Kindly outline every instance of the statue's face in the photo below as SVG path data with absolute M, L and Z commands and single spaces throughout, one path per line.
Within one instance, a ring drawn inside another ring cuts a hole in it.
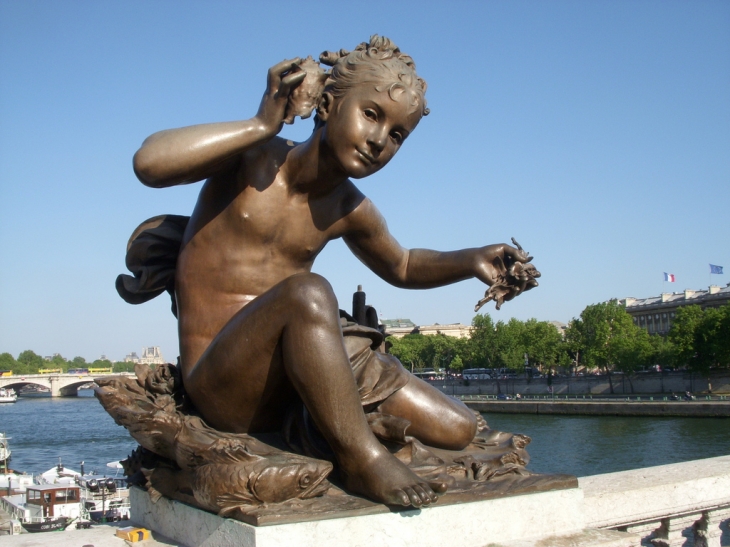
M 377 91 L 374 84 L 366 83 L 350 89 L 341 97 L 333 98 L 327 113 L 326 125 L 323 137 L 328 148 L 347 176 L 358 179 L 376 172 L 386 165 L 399 149 L 404 141 L 417 125 L 421 118 L 421 109 L 414 106 L 413 90 L 405 89 L 398 89 L 391 95 L 387 90 Z

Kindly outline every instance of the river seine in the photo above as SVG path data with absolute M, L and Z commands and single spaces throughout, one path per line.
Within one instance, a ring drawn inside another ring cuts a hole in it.
M 529 435 L 533 439 L 528 449 L 531 456 L 530 470 L 542 473 L 568 473 L 581 476 L 612 472 L 730 454 L 730 418 L 667 418 L 568 416 L 494 414 L 484 415 L 491 428 Z M 106 463 L 124 458 L 137 446 L 123 427 L 117 426 L 87 389 L 76 398 L 22 397 L 15 404 L 0 404 L 0 430 L 12 438 L 9 443 L 12 451 L 11 468 L 32 473 L 44 472 L 58 463 L 59 456 L 67 467 L 77 470 L 84 459 L 86 472 L 105 469 Z

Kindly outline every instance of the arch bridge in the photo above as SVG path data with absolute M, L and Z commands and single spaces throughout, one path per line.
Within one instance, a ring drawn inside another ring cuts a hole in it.
M 22 388 L 28 385 L 35 385 L 44 387 L 50 389 L 52 397 L 60 397 L 77 396 L 79 387 L 94 381 L 95 377 L 118 376 L 135 377 L 135 374 L 130 372 L 124 372 L 122 373 L 92 374 L 69 374 L 65 373 L 57 374 L 32 374 L 5 376 L 0 377 L 0 387 L 5 388 L 12 388 L 17 391 Z

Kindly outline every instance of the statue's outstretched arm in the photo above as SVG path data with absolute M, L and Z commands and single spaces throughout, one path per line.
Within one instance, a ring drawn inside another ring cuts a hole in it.
M 413 289 L 424 289 L 442 286 L 474 277 L 489 285 L 500 279 L 506 272 L 505 267 L 517 261 L 525 261 L 527 257 L 523 251 L 507 244 L 499 244 L 482 247 L 445 252 L 423 249 L 405 249 L 396 240 L 388 230 L 386 222 L 373 203 L 366 198 L 358 208 L 349 215 L 349 230 L 342 238 L 355 255 L 375 273 L 388 282 L 399 287 Z
M 158 132 L 146 139 L 134 157 L 134 171 L 141 182 L 152 187 L 165 187 L 194 182 L 207 178 L 238 158 L 242 152 L 268 141 L 280 131 L 285 117 L 288 97 L 290 93 L 304 78 L 307 73 L 291 71 L 301 63 L 299 58 L 282 62 L 269 69 L 267 87 L 257 114 L 250 120 L 199 125 Z

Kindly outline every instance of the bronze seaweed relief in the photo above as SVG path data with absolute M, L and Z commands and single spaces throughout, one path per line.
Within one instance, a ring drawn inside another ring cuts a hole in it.
M 382 334 L 340 312 L 330 284 L 310 270 L 317 255 L 329 241 L 341 237 L 356 256 L 385 281 L 402 288 L 425 289 L 476 277 L 494 289 L 486 295 L 500 304 L 537 285 L 539 274 L 522 248 L 501 244 L 448 252 L 401 248 L 373 203 L 352 182 L 384 168 L 427 112 L 424 81 L 416 74 L 414 61 L 386 38 L 374 36 L 351 52 L 323 53 L 319 60 L 332 68 L 326 73 L 311 58 L 282 61 L 269 71 L 267 88 L 256 115 L 249 120 L 195 126 L 159 132 L 148 138 L 134 157 L 135 174 L 147 186 L 164 187 L 205 180 L 191 218 L 165 215 L 148 220 L 135 231 L 128 246 L 127 264 L 136 277 L 120 276 L 116 287 L 126 300 L 136 304 L 169 290 L 179 325 L 180 366 L 154 371 L 174 379 L 161 390 L 140 370 L 137 382 L 119 379 L 102 382 L 97 394 L 107 410 L 157 459 L 146 478 L 153 490 L 226 514 L 246 513 L 246 508 L 317 496 L 327 490 L 328 460 L 335 464 L 337 482 L 348 492 L 390 505 L 417 506 L 432 504 L 446 490 L 463 491 L 468 485 L 508 474 L 525 477 L 526 438 L 493 432 L 469 408 L 408 373 L 395 358 L 382 351 Z M 314 129 L 307 141 L 296 143 L 277 137 L 284 123 L 315 111 Z M 260 440 L 275 432 L 283 444 L 276 449 Z M 222 485 L 236 484 L 235 493 Z

